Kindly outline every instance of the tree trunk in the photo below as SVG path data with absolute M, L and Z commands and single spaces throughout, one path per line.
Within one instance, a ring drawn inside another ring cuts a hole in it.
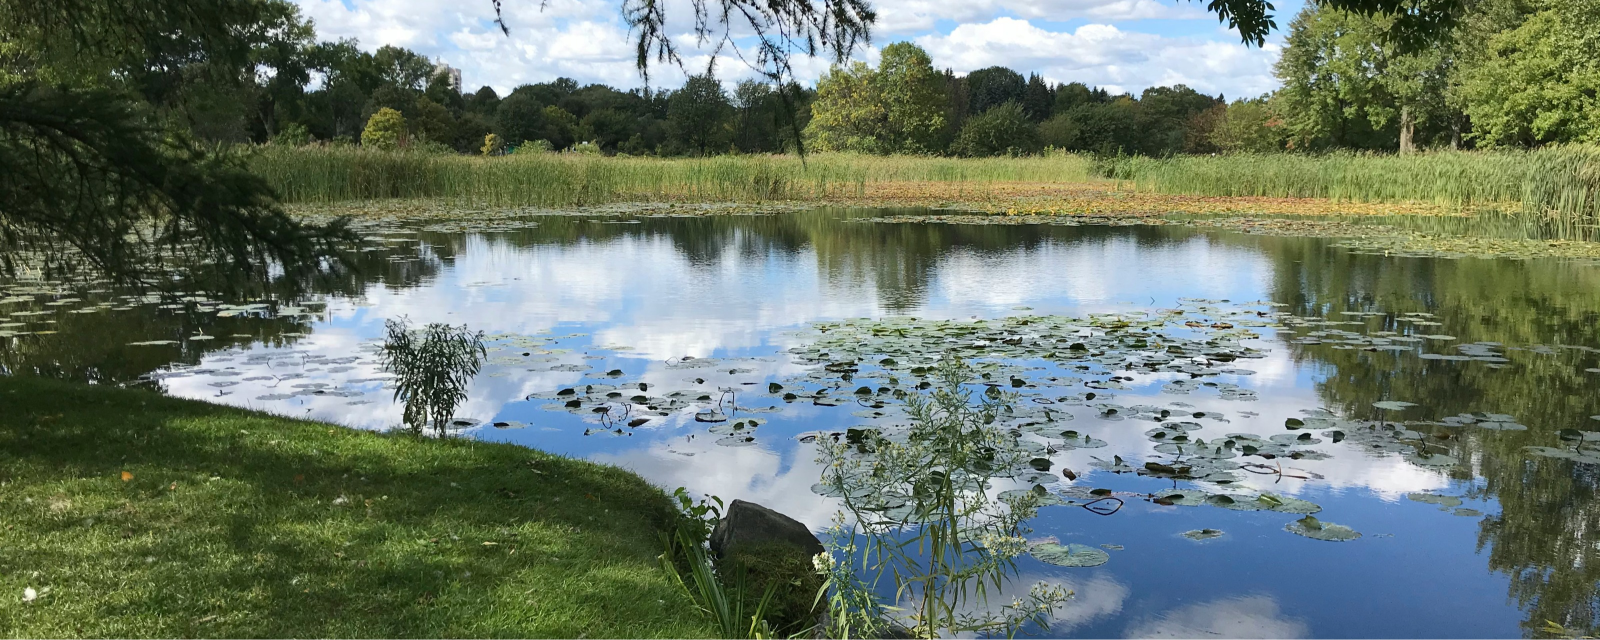
M 1414 116 L 1410 106 L 1402 106 L 1400 117 L 1399 148 L 1399 153 L 1403 155 L 1415 152 L 1415 148 L 1413 143 L 1414 123 Z
M 1462 142 L 1462 133 L 1461 118 L 1458 116 L 1451 118 L 1451 150 L 1459 150 Z

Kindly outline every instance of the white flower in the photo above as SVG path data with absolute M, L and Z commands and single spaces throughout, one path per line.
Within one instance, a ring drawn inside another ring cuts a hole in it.
M 831 573 L 832 569 L 835 564 L 835 560 L 832 555 L 826 552 L 822 552 L 815 555 L 812 560 L 815 570 L 820 573 Z
M 38 597 L 38 593 L 33 587 L 26 587 L 23 594 L 22 601 L 25 603 L 34 601 Z

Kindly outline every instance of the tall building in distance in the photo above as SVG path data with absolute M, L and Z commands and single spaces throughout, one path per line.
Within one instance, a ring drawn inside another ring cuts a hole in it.
M 444 73 L 454 90 L 458 92 L 462 91 L 462 77 L 460 69 L 452 67 L 440 59 L 436 61 L 433 72 L 434 77 Z

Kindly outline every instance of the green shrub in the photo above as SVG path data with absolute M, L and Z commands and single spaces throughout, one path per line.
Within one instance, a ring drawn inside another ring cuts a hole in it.
M 307 127 L 299 123 L 286 123 L 271 137 L 272 144 L 292 147 L 305 146 L 311 142 L 311 135 Z
M 1014 156 L 1036 152 L 1039 147 L 1039 132 L 1020 105 L 1014 102 L 1008 102 L 967 120 L 952 146 L 952 152 L 959 156 L 974 157 L 1009 155 Z

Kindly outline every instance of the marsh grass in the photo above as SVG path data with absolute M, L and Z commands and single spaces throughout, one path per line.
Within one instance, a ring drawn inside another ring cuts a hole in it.
M 267 147 L 257 148 L 251 164 L 290 203 L 335 203 L 364 200 L 429 199 L 475 206 L 554 207 L 630 202 L 752 203 L 782 201 L 820 201 L 928 194 L 953 202 L 1038 199 L 1039 192 L 1018 186 L 1088 185 L 1094 193 L 1126 190 L 1186 196 L 1318 199 L 1354 203 L 1424 203 L 1459 210 L 1503 214 L 1541 225 L 1547 235 L 1570 238 L 1592 237 L 1600 222 L 1600 147 L 1579 145 L 1524 151 L 1466 152 L 1439 151 L 1404 156 L 1354 153 L 1091 158 L 1061 152 L 1032 157 L 969 159 L 911 156 L 813 155 L 804 161 L 794 156 L 721 156 L 706 158 L 605 157 L 589 154 L 534 154 L 488 157 L 369 150 L 353 147 Z
M 350 147 L 312 147 L 292 148 L 265 146 L 255 152 L 251 167 L 275 186 L 285 201 L 318 203 L 395 198 L 438 198 L 476 204 L 518 206 L 567 206 L 632 201 L 761 202 L 779 200 L 805 200 L 862 196 L 870 183 L 909 182 L 956 183 L 980 187 L 993 182 L 1081 182 L 1089 179 L 1089 161 L 1078 156 L 1063 154 L 1023 158 L 964 159 L 921 157 L 885 157 L 832 154 L 810 156 L 804 161 L 794 156 L 721 156 L 706 158 L 605 157 L 585 154 L 538 154 L 484 157 L 369 150 Z
M 1097 162 L 1096 172 L 1111 179 L 1131 182 L 1133 188 L 1161 193 L 1232 197 L 1238 196 L 1320 198 L 1353 202 L 1427 202 L 1441 205 L 1503 212 L 1571 228 L 1560 231 L 1594 227 L 1600 220 L 1600 146 L 1568 146 L 1526 151 L 1462 152 L 1444 151 L 1406 155 L 1339 153 L 1320 155 L 1278 154 L 1252 154 L 1158 158 L 1132 157 L 1108 158 Z
M 509 445 L 364 432 L 134 391 L 0 375 L 0 550 L 0 627 L 6 635 L 30 637 L 707 637 L 715 631 L 661 569 L 659 539 L 677 517 L 666 495 L 631 472 Z M 42 596 L 22 602 L 27 588 Z

